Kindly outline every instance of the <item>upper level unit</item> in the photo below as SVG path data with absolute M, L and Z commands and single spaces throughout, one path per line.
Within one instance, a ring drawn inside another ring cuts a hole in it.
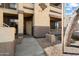
M 32 3 L 18 3 L 20 4 L 16 3 L 0 3 L 0 8 L 3 8 L 3 12 L 5 13 L 18 14 L 19 10 L 21 12 L 32 14 L 34 14 L 34 5 L 36 4 Z M 62 4 L 60 3 L 51 3 L 49 4 L 50 10 L 49 14 L 52 18 L 52 16 L 56 17 L 55 16 L 58 18 L 61 18 L 62 8 Z

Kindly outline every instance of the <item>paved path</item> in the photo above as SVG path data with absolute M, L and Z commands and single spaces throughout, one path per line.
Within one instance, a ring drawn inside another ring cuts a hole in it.
M 65 47 L 64 49 L 64 53 L 62 55 L 61 51 L 62 53 L 62 48 L 61 50 L 62 46 L 61 44 L 57 44 L 57 45 L 51 47 L 51 46 L 49 47 L 51 48 L 47 49 L 51 51 L 51 54 L 47 52 L 49 55 L 56 56 L 79 56 L 79 41 L 75 41 L 73 44 L 72 42 L 70 47 Z
M 18 56 L 44 56 L 45 55 L 43 50 L 38 43 L 35 38 L 29 37 L 26 38 L 25 37 L 20 45 L 19 43 L 16 47 L 16 51 L 15 55 Z
M 65 54 L 63 55 L 79 55 L 79 41 L 75 41 L 75 43 L 72 43 L 70 47 L 65 47 L 65 51 L 64 49 Z

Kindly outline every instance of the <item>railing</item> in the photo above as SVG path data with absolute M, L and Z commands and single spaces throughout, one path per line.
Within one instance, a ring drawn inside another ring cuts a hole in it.
M 33 10 L 34 8 L 34 4 L 30 3 L 24 3 L 23 6 L 24 8 L 31 9 Z
M 63 8 L 60 6 L 63 6 L 59 3 L 50 3 L 50 6 L 53 7 L 60 9 Z
M 61 14 L 53 12 L 50 12 L 49 15 L 51 17 L 57 18 L 61 19 Z
M 62 13 L 62 9 L 61 9 L 54 7 L 50 6 L 50 10 L 51 12 Z
M 3 22 L 3 27 L 10 27 L 10 26 L 4 23 Z
M 24 3 L 23 5 L 23 9 L 24 13 L 26 13 L 33 14 L 34 10 L 33 12 L 34 6 L 34 4 L 30 3 Z

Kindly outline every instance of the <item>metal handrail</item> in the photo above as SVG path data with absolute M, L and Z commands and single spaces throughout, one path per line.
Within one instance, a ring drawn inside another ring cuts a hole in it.
M 3 26 L 7 27 L 11 27 L 10 26 L 4 23 L 3 22 Z

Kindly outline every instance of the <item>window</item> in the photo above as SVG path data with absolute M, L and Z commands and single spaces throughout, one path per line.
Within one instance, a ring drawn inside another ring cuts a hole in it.
M 0 7 L 2 4 L 3 3 L 0 3 Z
M 16 9 L 17 8 L 17 4 L 15 3 L 10 3 L 10 8 L 12 8 Z
M 51 29 L 59 29 L 61 27 L 60 22 L 61 21 L 53 21 L 53 23 L 52 21 L 50 25 Z
M 0 3 L 0 7 L 2 7 L 2 3 Z

